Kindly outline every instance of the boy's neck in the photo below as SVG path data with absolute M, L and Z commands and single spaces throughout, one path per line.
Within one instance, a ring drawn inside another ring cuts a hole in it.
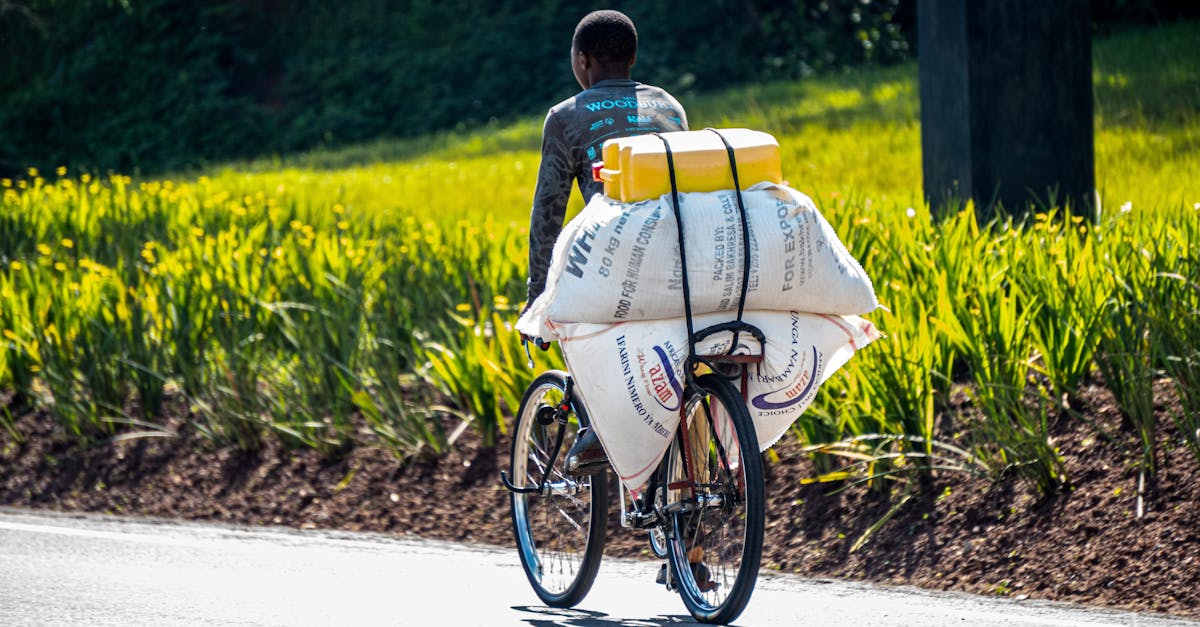
M 627 81 L 631 79 L 632 68 L 633 64 L 613 63 L 604 64 L 591 57 L 581 53 L 582 65 L 577 70 L 577 78 L 580 79 L 580 84 L 587 89 L 602 81 L 621 80 Z
M 592 86 L 607 81 L 627 81 L 631 80 L 631 73 L 611 73 L 609 74 L 601 74 L 593 77 L 591 83 Z

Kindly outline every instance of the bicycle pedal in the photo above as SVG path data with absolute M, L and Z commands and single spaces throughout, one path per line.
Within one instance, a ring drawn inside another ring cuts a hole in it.
M 633 527 L 639 529 L 651 529 L 661 524 L 658 514 L 652 511 L 650 512 L 634 512 L 632 518 Z
M 663 563 L 660 567 L 660 569 L 656 576 L 656 584 L 663 585 L 670 591 L 675 590 L 674 579 L 671 575 L 669 567 L 667 563 Z

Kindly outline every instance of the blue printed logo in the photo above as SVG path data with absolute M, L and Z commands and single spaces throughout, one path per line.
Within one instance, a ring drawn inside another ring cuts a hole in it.
M 816 382 L 815 372 L 818 358 L 817 348 L 813 345 L 813 370 L 805 373 L 797 380 L 796 384 L 785 389 L 774 390 L 754 397 L 751 402 L 754 407 L 761 410 L 771 410 L 782 409 L 793 406 L 803 401 L 813 389 Z
M 682 387 L 678 381 L 670 360 L 663 348 L 656 345 L 653 349 L 659 362 L 650 368 L 648 372 L 652 394 L 656 402 L 665 409 L 669 411 L 677 411 L 680 407 L 683 394 Z

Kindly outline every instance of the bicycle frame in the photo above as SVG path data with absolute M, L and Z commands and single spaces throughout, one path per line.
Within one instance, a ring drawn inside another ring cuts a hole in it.
M 574 379 L 568 374 L 563 398 L 550 416 L 537 416 L 538 421 L 546 427 L 553 422 L 559 423 L 549 460 L 537 486 L 519 487 L 512 483 L 506 471 L 501 470 L 501 480 L 506 489 L 515 494 L 539 494 L 546 496 L 557 494 L 572 494 L 580 488 L 575 481 L 549 482 L 548 475 L 561 451 L 566 425 L 567 415 L 575 408 Z M 693 502 L 701 498 L 693 462 L 695 458 L 687 420 L 688 404 L 684 403 L 680 408 L 679 430 L 676 436 L 681 441 L 681 453 L 686 474 L 685 480 L 669 483 L 666 490 L 687 490 Z M 632 489 L 618 477 L 621 488 L 619 519 L 622 527 L 644 529 L 653 527 L 662 522 L 652 503 L 642 509 L 638 507 Z M 763 356 L 761 352 L 757 354 L 698 355 L 695 362 L 704 364 L 715 372 L 720 368 L 731 366 L 736 368 L 743 400 L 748 399 L 748 374 L 750 365 L 762 366 Z M 701 331 L 697 336 L 706 336 L 719 331 L 749 331 L 762 345 L 764 339 L 760 330 L 743 322 L 721 324 Z M 716 432 L 716 426 L 708 420 L 709 435 L 717 444 L 718 452 L 724 464 L 728 465 L 725 448 Z M 712 501 L 706 499 L 704 506 L 719 505 L 720 495 L 709 495 Z M 652 476 L 650 493 L 651 497 L 658 488 Z M 527 342 L 523 342 L 531 365 L 532 361 Z M 546 346 L 538 340 L 539 348 Z
M 684 403 L 680 408 L 680 417 L 677 437 L 681 443 L 680 449 L 686 476 L 684 480 L 670 483 L 665 487 L 667 491 L 680 490 L 688 490 L 691 500 L 697 501 L 701 498 L 695 473 L 693 441 L 687 419 L 688 404 Z M 644 529 L 653 526 L 659 522 L 657 513 L 652 504 L 644 510 L 639 510 L 631 488 L 618 477 L 621 488 L 620 508 L 620 519 L 622 527 Z M 711 368 L 732 365 L 738 369 L 739 387 L 743 400 L 748 399 L 748 374 L 750 365 L 760 366 L 764 356 L 760 353 L 747 355 L 706 355 L 700 357 L 700 361 Z M 717 445 L 718 453 L 724 465 L 728 465 L 725 448 L 716 432 L 716 425 L 708 421 L 709 436 Z M 712 502 L 705 500 L 704 506 L 719 505 L 720 495 L 706 495 L 712 498 Z M 650 491 L 651 499 L 658 487 L 652 475 Z
M 543 496 L 549 496 L 553 494 L 573 494 L 579 491 L 579 484 L 571 481 L 548 483 L 548 477 L 561 451 L 566 428 L 567 416 L 574 408 L 575 399 L 574 394 L 574 382 L 572 377 L 567 376 L 563 398 L 550 416 L 537 415 L 537 420 L 544 426 L 554 423 L 558 423 L 554 444 L 548 462 L 536 487 L 518 487 L 511 482 L 506 471 L 502 470 L 500 474 L 502 483 L 510 492 L 518 494 L 530 494 L 537 493 Z

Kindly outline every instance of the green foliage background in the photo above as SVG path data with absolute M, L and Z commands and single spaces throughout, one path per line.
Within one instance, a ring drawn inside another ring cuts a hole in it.
M 306 152 L 210 168 L 200 175 L 135 179 L 57 168 L 0 178 L 0 399 L 0 428 L 21 439 L 12 417 L 34 410 L 83 445 L 132 437 L 173 435 L 175 418 L 216 445 L 252 450 L 271 437 L 336 456 L 359 444 L 384 446 L 402 457 L 453 445 L 444 419 L 457 415 L 490 442 L 497 441 L 533 372 L 562 365 L 555 352 L 535 352 L 536 368 L 527 370 L 513 326 L 524 290 L 530 181 L 537 164 L 541 117 L 533 113 L 512 123 Z M 689 97 L 689 114 L 696 126 L 752 127 L 778 137 L 787 181 L 810 195 L 873 280 L 883 308 L 870 317 L 888 336 L 836 374 L 794 429 L 813 450 L 824 480 L 949 468 L 1000 480 L 1016 472 L 1040 494 L 1057 492 L 1070 478 L 1048 428 L 1058 420 L 1076 420 L 1080 391 L 1104 384 L 1113 394 L 1132 440 L 1125 464 L 1153 476 L 1158 447 L 1186 445 L 1200 459 L 1200 263 L 1200 187 L 1200 48 L 1200 23 L 1178 23 L 1098 38 L 1095 47 L 1097 221 L 1056 210 L 980 225 L 972 208 L 935 223 L 921 201 L 916 63 L 829 73 L 807 80 L 763 82 Z M 1168 420 L 1176 422 L 1181 439 L 1159 440 Z M 1180 403 L 1159 404 L 1168 381 Z M 837 458 L 861 468 L 838 468 Z
M 605 6 L 623 10 L 637 22 L 642 44 L 634 78 L 664 86 L 681 97 L 732 85 L 801 78 L 814 73 L 853 66 L 888 64 L 914 56 L 916 0 L 638 0 L 548 0 L 480 2 L 471 0 L 210 0 L 0 0 L 0 131 L 0 174 L 13 176 L 29 166 L 149 174 L 193 168 L 223 161 L 347 145 L 367 139 L 413 137 L 437 130 L 462 130 L 536 114 L 577 89 L 565 64 L 574 23 L 588 11 Z M 1107 30 L 1124 22 L 1200 17 L 1200 5 L 1183 0 L 1092 0 L 1097 29 Z
M 182 169 L 224 160 L 343 145 L 375 137 L 412 137 L 434 130 L 473 128 L 490 121 L 505 122 L 540 111 L 577 89 L 566 64 L 573 25 L 597 3 L 577 0 L 541 0 L 521 2 L 427 1 L 214 0 L 0 0 L 0 54 L 17 62 L 0 65 L 0 174 L 14 175 L 29 166 L 150 173 Z M 635 77 L 683 93 L 758 80 L 792 78 L 831 68 L 901 60 L 909 56 L 913 7 L 896 0 L 790 0 L 786 2 L 715 0 L 688 3 L 654 0 L 646 2 L 618 1 L 608 5 L 625 11 L 638 23 L 642 45 Z

